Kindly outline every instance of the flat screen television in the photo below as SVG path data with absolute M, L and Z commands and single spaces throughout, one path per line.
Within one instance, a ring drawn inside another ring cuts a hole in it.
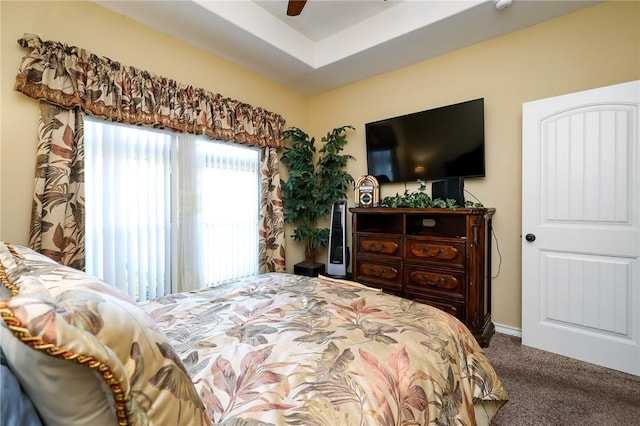
M 377 121 L 365 124 L 368 174 L 376 177 L 379 183 L 402 182 L 421 180 L 428 181 L 452 178 L 485 177 L 484 98 L 473 100 Z

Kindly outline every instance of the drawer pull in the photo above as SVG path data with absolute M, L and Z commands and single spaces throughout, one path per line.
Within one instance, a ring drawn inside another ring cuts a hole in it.
M 451 275 L 441 275 L 437 273 L 431 273 L 424 271 L 411 271 L 409 275 L 407 286 L 414 289 L 417 291 L 427 287 L 455 292 L 461 294 L 462 289 L 460 285 L 461 281 L 458 277 Z
M 386 247 L 385 243 L 382 243 L 379 247 L 377 244 L 373 243 L 371 243 L 369 247 L 369 250 L 376 252 L 379 252 L 385 249 Z
M 425 275 L 427 274 L 423 275 L 423 278 L 426 283 L 427 284 L 431 286 L 437 287 L 445 283 L 445 279 L 442 277 L 438 277 L 438 278 L 435 282 L 429 279 L 429 275 Z
M 422 248 L 422 252 L 428 257 L 436 257 L 444 253 L 444 251 L 443 249 L 439 247 L 435 252 L 432 252 L 428 246 L 426 246 Z
M 397 254 L 399 247 L 398 243 L 393 241 L 369 240 L 364 240 L 360 243 L 362 244 L 362 249 L 366 252 L 374 253 L 382 255 L 384 254 L 397 256 Z
M 375 268 L 371 267 L 369 270 L 371 274 L 372 275 L 378 278 L 382 277 L 382 276 L 386 271 L 386 269 L 382 268 L 378 273 Z

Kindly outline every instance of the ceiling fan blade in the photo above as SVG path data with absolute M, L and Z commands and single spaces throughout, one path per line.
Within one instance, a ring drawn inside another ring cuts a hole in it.
M 289 0 L 287 8 L 287 15 L 290 16 L 298 16 L 302 11 L 305 5 L 307 0 Z

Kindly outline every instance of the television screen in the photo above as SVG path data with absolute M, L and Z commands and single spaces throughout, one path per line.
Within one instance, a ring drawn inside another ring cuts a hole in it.
M 457 177 L 485 177 L 484 144 L 484 98 L 464 102 L 378 121 L 365 124 L 368 174 L 375 176 L 379 183 L 414 181 L 420 179 L 426 181 Z

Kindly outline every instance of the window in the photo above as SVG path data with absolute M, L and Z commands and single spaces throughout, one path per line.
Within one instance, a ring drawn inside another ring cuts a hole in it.
M 216 141 L 205 138 L 148 128 L 117 124 L 88 118 L 85 122 L 86 263 L 88 272 L 121 288 L 140 301 L 170 293 L 203 287 L 258 273 L 258 232 L 260 185 L 260 149 Z

